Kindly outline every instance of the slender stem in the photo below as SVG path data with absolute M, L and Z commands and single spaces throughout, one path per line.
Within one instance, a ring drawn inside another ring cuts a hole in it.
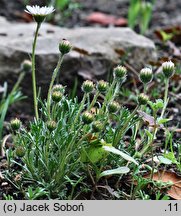
M 161 117 L 162 118 L 165 112 L 168 102 L 168 93 L 169 83 L 169 79 L 166 79 L 165 82 L 165 87 L 164 100 L 164 106 L 162 110 L 160 118 Z
M 154 118 L 154 126 L 155 124 L 153 134 L 151 141 L 151 143 L 149 144 L 151 147 L 151 155 L 152 159 L 151 157 L 152 161 L 151 159 L 152 163 L 152 167 L 150 180 L 151 179 L 152 180 L 153 179 L 154 169 L 155 169 L 154 164 L 154 151 L 153 147 L 154 141 L 157 131 L 156 123 L 157 115 L 156 117 L 156 113 L 154 110 L 153 114 Z
M 134 200 L 135 199 L 135 193 L 136 193 L 136 190 L 134 190 L 134 183 L 135 183 L 134 176 L 135 175 L 136 171 L 137 168 L 133 170 L 133 175 L 132 175 L 131 191 L 130 191 L 130 200 Z M 133 157 L 134 158 L 134 156 Z M 136 189 L 136 188 L 135 189 Z
M 102 107 L 100 111 L 100 113 L 103 113 L 106 105 L 110 102 L 109 101 L 113 99 L 112 96 L 113 89 L 115 88 L 116 83 L 116 79 L 114 79 L 106 95 L 105 96 L 104 103 L 103 101 Z
M 169 79 L 166 79 L 165 83 L 165 87 L 164 100 L 164 106 L 161 113 L 160 118 L 162 118 L 165 112 L 168 102 L 168 93 L 169 83 Z M 152 140 L 149 144 L 148 142 L 148 145 L 144 146 L 146 147 L 142 149 L 141 154 L 141 158 L 142 156 L 149 148 L 152 144 Z M 154 137 L 156 136 L 158 129 L 157 127 L 154 132 Z
M 21 72 L 16 83 L 13 88 L 11 92 L 12 93 L 17 90 L 17 89 L 22 81 L 25 75 L 25 72 Z
M 90 94 L 88 94 L 87 101 L 87 107 L 89 107 L 91 103 L 90 100 Z
M 87 94 L 85 93 L 81 102 L 77 115 L 76 115 L 72 125 L 70 129 L 71 132 L 72 130 L 75 126 L 82 111 L 84 107 L 85 102 L 87 97 Z
M 156 134 L 157 130 L 156 132 L 156 127 L 155 125 L 153 133 L 153 137 L 150 144 L 148 145 L 151 146 L 151 162 L 152 164 L 151 175 L 150 179 L 153 180 L 154 168 L 155 170 L 154 161 L 154 155 L 153 148 L 153 144 Z
M 60 180 L 64 175 L 65 168 L 64 168 L 66 164 L 68 164 L 66 160 L 67 158 L 69 159 L 71 155 L 69 152 L 71 152 L 70 150 L 73 144 L 74 145 L 76 141 L 76 137 L 77 138 L 80 131 L 82 127 L 79 127 L 78 129 L 72 138 L 72 139 L 68 144 L 65 150 L 62 154 L 60 166 L 60 172 L 61 170 L 60 174 L 59 178 L 60 176 Z
M 90 133 L 87 133 L 83 135 L 81 139 L 80 138 L 76 145 L 79 146 L 81 143 L 83 141 L 90 136 Z
M 134 136 L 134 140 L 135 140 L 139 129 L 141 124 L 141 121 L 137 121 L 139 122 L 136 124 L 136 130 Z M 144 84 L 144 86 L 143 91 L 145 95 L 147 92 L 147 84 Z M 141 105 L 140 110 L 143 111 L 144 111 L 144 107 L 145 106 Z
M 91 109 L 95 104 L 100 93 L 98 92 L 100 91 L 97 91 L 93 99 L 88 108 L 89 112 Z
M 32 49 L 32 78 L 33 92 L 34 106 L 35 116 L 38 121 L 38 117 L 39 119 L 38 111 L 37 96 L 36 83 L 35 65 L 35 53 L 36 45 L 38 34 L 41 24 L 42 23 L 37 23 L 37 25 L 34 39 Z
M 112 99 L 114 100 L 118 93 L 119 89 L 121 85 L 121 83 L 119 82 L 117 82 L 114 93 Z
M 114 144 L 115 147 L 118 143 L 120 139 L 120 138 L 124 132 L 125 130 L 128 126 L 131 119 L 133 118 L 137 111 L 140 106 L 138 104 L 131 114 L 127 119 L 123 126 L 118 133 L 119 134 L 115 137 Z
M 51 80 L 48 92 L 47 101 L 47 106 L 49 117 L 50 119 L 50 114 L 51 100 L 51 93 L 53 85 L 57 76 L 59 70 L 63 61 L 63 59 L 64 55 L 60 54 L 58 62 L 56 68 L 54 70 Z
M 167 151 L 168 144 L 170 140 L 170 137 L 168 140 L 168 137 L 165 141 L 164 154 L 166 154 L 166 149 Z M 168 131 L 167 130 L 167 132 L 168 132 Z
M 140 120 L 139 120 L 136 125 L 136 127 L 133 139 L 136 140 L 136 137 L 138 132 L 142 125 Z M 144 105 L 141 105 L 140 108 L 141 111 L 144 110 Z
M 119 184 L 119 183 L 121 180 L 124 174 L 120 174 L 120 176 L 118 180 L 115 185 L 118 190 Z M 125 166 L 128 167 L 130 163 L 129 160 Z
M 17 90 L 25 75 L 25 73 L 23 72 L 19 75 L 18 79 L 13 88 L 6 99 L 4 105 L 2 109 L 2 113 L 0 113 L 0 149 L 1 147 L 2 137 L 3 127 L 3 123 L 7 113 L 8 108 L 10 104 L 10 99 L 15 91 Z M 1 154 L 1 149 L 0 151 L 0 156 Z
M 143 89 L 145 95 L 147 92 L 147 84 L 144 84 L 144 91 Z

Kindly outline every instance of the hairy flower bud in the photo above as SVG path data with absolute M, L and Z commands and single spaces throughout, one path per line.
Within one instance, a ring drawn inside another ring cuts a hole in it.
M 139 96 L 138 94 L 138 97 L 137 101 L 138 99 L 138 104 L 141 105 L 146 105 L 149 99 L 148 96 L 143 93 L 142 92 Z
M 55 121 L 51 120 L 46 123 L 46 124 L 49 131 L 51 132 L 56 129 L 57 123 Z
M 68 53 L 69 53 L 72 48 L 72 47 L 69 41 L 65 39 L 61 39 L 63 40 L 59 43 L 59 50 L 62 54 L 63 55 L 67 54 Z
M 89 93 L 93 91 L 94 87 L 94 85 L 92 81 L 88 80 L 87 80 L 83 82 L 82 87 L 82 91 L 85 93 Z
M 145 84 L 146 84 L 152 81 L 153 75 L 152 69 L 151 69 L 147 67 L 148 68 L 144 68 L 140 71 L 140 75 L 139 78 L 140 76 L 140 81 Z
M 120 108 L 120 106 L 118 102 L 114 101 L 110 102 L 110 104 L 108 105 L 108 109 L 110 113 L 116 113 Z
M 173 62 L 171 61 L 166 61 L 168 62 L 164 62 L 162 65 L 162 69 L 163 73 L 166 78 L 170 78 L 174 73 L 175 67 Z
M 10 124 L 12 129 L 15 130 L 15 131 L 20 129 L 22 123 L 19 119 L 15 118 L 16 119 L 11 120 Z
M 23 157 L 25 155 L 25 151 L 26 152 L 24 147 L 20 146 L 18 146 L 15 151 L 16 155 L 19 157 Z
M 100 80 L 97 85 L 97 90 L 101 93 L 105 93 L 107 91 L 108 87 L 108 82 L 104 81 L 105 80 Z
M 94 118 L 94 115 L 91 113 L 87 111 L 85 111 L 82 115 L 82 121 L 86 124 L 91 124 L 89 123 L 93 122 Z
M 24 60 L 21 65 L 22 72 L 23 71 L 28 73 L 31 72 L 32 66 L 32 62 L 29 60 Z
M 94 123 L 93 121 L 92 127 L 92 131 L 95 132 L 100 132 L 102 130 L 103 126 L 101 122 L 99 121 L 95 121 Z
M 58 103 L 62 98 L 63 96 L 61 92 L 57 91 L 53 91 L 52 94 L 52 99 L 53 101 Z
M 114 71 L 114 77 L 118 79 L 124 79 L 125 78 L 127 74 L 127 70 L 126 67 L 122 66 L 118 66 L 115 68 L 114 69 L 113 73 Z
M 57 91 L 63 94 L 65 93 L 65 87 L 64 86 L 60 84 L 57 84 L 53 86 L 52 91 L 53 92 L 57 92 Z

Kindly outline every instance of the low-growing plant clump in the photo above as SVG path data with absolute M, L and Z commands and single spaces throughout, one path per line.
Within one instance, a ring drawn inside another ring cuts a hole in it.
M 167 123 L 170 119 L 166 118 L 166 111 L 169 100 L 168 96 L 169 82 L 175 71 L 175 66 L 173 62 L 169 61 L 162 64 L 162 73 L 165 83 L 165 89 L 164 98 L 149 98 L 148 84 L 152 82 L 153 76 L 153 72 L 151 68 L 143 68 L 140 72 L 139 78 L 143 85 L 144 92 L 140 93 L 134 98 L 135 106 L 133 112 L 120 103 L 119 92 L 127 77 L 128 71 L 125 67 L 120 65 L 114 68 L 111 82 L 101 80 L 96 83 L 90 80 L 84 81 L 82 85 L 83 98 L 80 102 L 77 97 L 71 99 L 67 96 L 65 86 L 59 84 L 55 84 L 64 56 L 71 52 L 72 46 L 68 40 L 64 39 L 59 43 L 60 56 L 56 67 L 53 72 L 46 100 L 41 100 L 37 95 L 36 80 L 35 55 L 38 32 L 47 15 L 54 11 L 54 7 L 45 7 L 41 8 L 37 6 L 33 7 L 27 6 L 27 12 L 33 16 L 37 24 L 34 42 L 33 41 L 31 64 L 25 64 L 26 69 L 32 67 L 32 74 L 35 118 L 26 128 L 19 119 L 13 119 L 10 123 L 14 148 L 7 148 L 3 147 L 7 157 L 8 169 L 3 171 L 3 175 L 11 184 L 15 191 L 11 194 L 4 194 L 5 199 L 17 198 L 28 199 L 94 199 L 98 197 L 101 199 L 169 199 L 169 195 L 168 197 L 165 192 L 173 186 L 174 182 L 164 183 L 161 179 L 168 166 L 172 165 L 179 171 L 181 170 L 180 161 L 180 151 L 178 146 L 174 145 L 171 139 L 171 134 L 167 129 Z M 157 151 L 157 147 L 154 143 L 161 129 L 166 133 L 166 141 L 162 144 L 163 151 Z M 155 182 L 155 174 L 160 175 L 160 180 Z

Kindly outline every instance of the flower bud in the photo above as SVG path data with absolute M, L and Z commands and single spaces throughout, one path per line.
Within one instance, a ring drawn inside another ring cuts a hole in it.
M 62 54 L 63 55 L 67 54 L 68 53 L 69 53 L 72 48 L 72 47 L 69 41 L 65 39 L 62 39 L 62 40 L 59 45 L 59 50 Z
M 85 93 L 89 93 L 93 91 L 94 87 L 94 85 L 92 81 L 87 80 L 83 82 L 82 87 L 82 91 Z
M 146 105 L 149 99 L 148 96 L 143 93 L 141 93 L 138 97 L 137 101 L 138 99 L 138 104 L 141 105 Z
M 91 112 L 85 111 L 82 115 L 82 121 L 86 124 L 91 124 L 89 123 L 93 122 L 94 118 L 93 114 L 89 113 Z
M 63 96 L 61 92 L 57 91 L 53 91 L 52 94 L 52 100 L 57 103 L 61 100 Z
M 153 75 L 152 69 L 151 69 L 147 67 L 148 68 L 144 68 L 140 71 L 140 75 L 139 78 L 140 76 L 140 81 L 145 84 L 146 84 L 152 81 Z
M 163 73 L 166 78 L 170 78 L 174 73 L 175 67 L 173 62 L 169 61 L 165 62 L 162 64 L 162 69 Z
M 120 108 L 120 106 L 118 102 L 114 101 L 110 102 L 110 104 L 108 105 L 108 109 L 110 113 L 116 113 Z
M 115 68 L 114 69 L 113 74 L 114 72 L 114 77 L 118 79 L 124 79 L 125 78 L 127 74 L 127 70 L 126 67 L 122 66 L 118 66 Z
M 20 146 L 18 146 L 15 151 L 16 155 L 19 157 L 23 157 L 25 155 L 25 151 L 26 152 L 24 147 Z
M 65 92 L 65 87 L 64 86 L 60 84 L 57 84 L 53 86 L 52 91 L 52 92 L 56 91 L 57 93 L 57 91 L 62 93 L 63 95 Z
M 10 124 L 12 129 L 15 130 L 15 131 L 20 129 L 22 123 L 19 119 L 15 118 L 16 119 L 11 120 Z
M 22 72 L 23 71 L 29 73 L 31 71 L 32 67 L 32 62 L 29 60 L 24 60 L 21 65 Z
M 51 120 L 46 123 L 46 124 L 49 131 L 51 132 L 56 129 L 57 123 L 55 121 Z
M 94 123 L 93 121 L 92 127 L 92 131 L 95 132 L 100 132 L 103 128 L 103 126 L 101 122 L 99 121 L 95 121 Z
M 97 90 L 101 93 L 105 93 L 107 91 L 108 87 L 108 82 L 103 81 L 105 80 L 100 80 L 97 85 Z

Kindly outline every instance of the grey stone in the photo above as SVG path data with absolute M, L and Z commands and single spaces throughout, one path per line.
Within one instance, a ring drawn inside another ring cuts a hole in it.
M 61 28 L 45 23 L 43 23 L 41 27 L 37 43 L 36 55 L 37 65 L 37 75 L 38 85 L 42 85 L 43 92 L 47 90 L 47 86 L 49 82 L 53 70 L 56 65 L 57 59 L 59 54 L 58 45 L 61 39 L 64 38 L 69 39 L 74 48 L 72 52 L 66 56 L 60 74 L 61 82 L 70 86 L 73 84 L 75 76 L 79 75 L 85 78 L 102 78 L 106 79 L 106 74 L 112 67 L 120 62 L 123 53 L 127 53 L 127 60 L 130 65 L 137 69 L 141 69 L 143 65 L 155 60 L 156 56 L 155 45 L 151 40 L 143 36 L 137 34 L 129 28 L 96 28 L 86 27 L 71 29 Z M 30 57 L 31 53 L 31 49 L 36 23 L 25 24 L 27 23 L 10 23 L 0 16 L 0 76 L 1 80 L 7 80 L 8 82 L 13 83 L 18 72 L 22 61 Z M 31 75 L 29 74 L 26 78 L 24 84 L 25 94 L 30 95 L 31 83 Z

